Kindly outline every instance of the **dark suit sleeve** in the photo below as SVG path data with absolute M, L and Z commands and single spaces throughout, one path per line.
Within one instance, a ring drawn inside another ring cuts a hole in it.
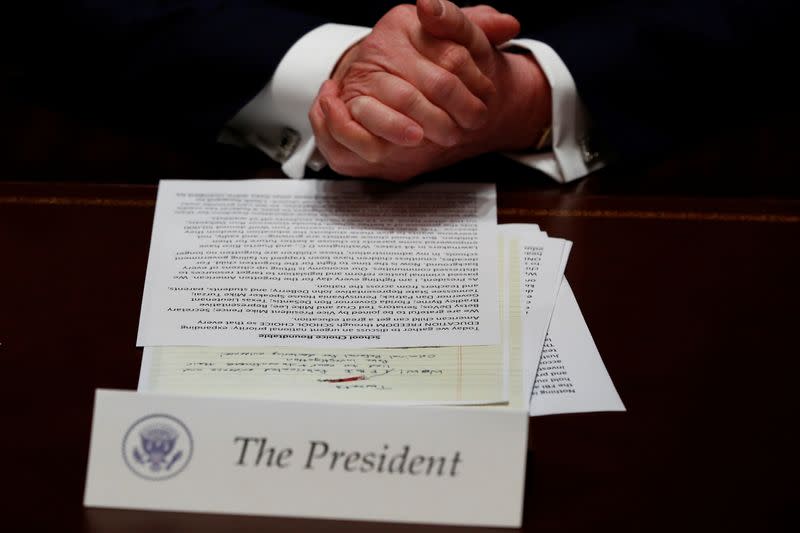
M 127 126 L 133 125 L 150 133 L 176 134 L 194 141 L 214 141 L 224 124 L 268 82 L 282 57 L 301 36 L 326 21 L 269 3 L 245 0 L 85 0 L 67 2 L 42 14 L 28 8 L 16 18 L 22 26 L 20 63 L 32 95 L 82 112 L 92 112 L 109 121 Z
M 795 99 L 787 79 L 791 66 L 789 37 L 798 18 L 793 2 L 729 2 L 693 0 L 666 2 L 627 2 L 592 10 L 583 15 L 565 20 L 556 26 L 539 29 L 528 36 L 549 44 L 558 53 L 575 79 L 578 91 L 606 145 L 625 159 L 645 158 L 716 131 L 752 120 L 764 112 L 774 112 Z

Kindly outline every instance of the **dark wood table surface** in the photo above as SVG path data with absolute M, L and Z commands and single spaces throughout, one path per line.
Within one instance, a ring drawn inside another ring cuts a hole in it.
M 800 204 L 788 165 L 759 166 L 757 159 L 738 167 L 728 159 L 698 158 L 695 153 L 640 172 L 609 170 L 573 186 L 559 187 L 509 163 L 463 166 L 441 174 L 441 178 L 498 181 L 500 222 L 537 222 L 549 233 L 575 242 L 566 273 L 607 367 L 629 411 L 544 417 L 531 420 L 523 529 L 531 531 L 790 531 L 800 526 L 796 427 L 798 423 L 800 264 Z M 277 177 L 276 168 L 251 155 L 215 158 L 92 130 L 76 137 L 51 132 L 52 116 L 27 111 L 0 149 L 0 280 L 0 360 L 3 364 L 1 454 L 4 474 L 3 527 L 5 531 L 334 531 L 444 531 L 473 529 L 337 521 L 84 509 L 82 502 L 94 391 L 98 388 L 135 389 L 141 354 L 135 340 L 158 177 Z M 743 174 L 771 171 L 774 181 L 741 181 Z M 730 185 L 717 194 L 709 183 Z

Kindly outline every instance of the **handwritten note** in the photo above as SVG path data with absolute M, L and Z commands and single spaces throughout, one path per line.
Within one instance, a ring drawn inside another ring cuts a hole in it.
M 468 346 L 368 349 L 324 348 L 285 348 L 151 347 L 145 348 L 138 390 L 155 392 L 363 402 L 383 402 L 413 404 L 503 404 L 525 409 L 522 378 L 521 331 L 518 299 L 508 300 L 508 292 L 519 290 L 519 267 L 512 268 L 511 275 L 516 280 L 506 287 L 506 266 L 518 263 L 506 260 L 506 254 L 516 257 L 517 253 L 504 249 L 505 240 L 500 236 L 497 242 L 499 308 L 507 326 L 501 330 L 501 344 L 489 346 Z
M 427 348 L 348 350 L 342 349 L 255 348 L 233 349 L 206 347 L 154 347 L 145 349 L 139 389 L 154 392 L 292 399 L 447 404 L 477 404 L 503 402 L 505 398 L 503 356 L 499 346 L 458 346 Z

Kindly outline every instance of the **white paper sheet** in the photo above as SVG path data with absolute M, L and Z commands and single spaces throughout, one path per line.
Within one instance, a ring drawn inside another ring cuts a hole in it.
M 509 382 L 513 381 L 513 406 L 527 410 L 527 398 L 523 393 L 521 369 L 521 322 L 518 297 L 509 301 L 515 305 L 506 305 L 507 299 L 501 299 L 500 305 L 504 326 L 501 345 L 365 349 L 266 347 L 243 348 L 207 347 L 146 347 L 143 354 L 138 391 L 150 392 L 226 396 L 374 403 L 479 405 L 509 403 Z M 504 238 L 498 237 L 498 292 L 505 296 L 510 290 L 506 283 Z M 510 343 L 511 331 L 514 331 L 514 373 L 510 375 L 512 353 Z M 516 279 L 509 282 L 519 292 L 518 268 L 512 272 Z
M 624 406 L 611 380 L 589 331 L 570 286 L 564 278 L 560 288 L 539 364 L 531 398 L 529 414 L 533 416 L 582 412 L 609 411 L 625 411 Z
M 500 226 L 501 232 L 509 237 L 509 246 L 517 249 L 515 256 L 520 263 L 519 268 L 521 288 L 513 297 L 519 300 L 522 322 L 523 378 L 523 398 L 529 399 L 531 395 L 544 339 L 564 272 L 572 243 L 563 239 L 549 237 L 534 224 L 505 224 Z
M 525 394 L 523 344 L 522 335 L 523 323 L 521 317 L 521 299 L 517 296 L 522 290 L 522 278 L 520 270 L 519 249 L 515 239 L 501 231 L 502 255 L 503 259 L 501 267 L 504 290 L 504 304 L 502 311 L 504 333 L 503 335 L 508 365 L 508 407 L 527 410 L 528 399 Z
M 166 181 L 160 183 L 138 338 L 139 346 L 252 346 L 391 347 L 472 345 L 495 345 L 500 343 L 497 283 L 496 200 L 493 184 L 419 184 L 403 188 L 365 181 L 338 182 L 306 180 Z
M 520 295 L 522 302 L 523 344 L 525 348 L 525 397 L 530 399 L 539 363 L 539 357 L 551 317 L 571 246 L 571 242 L 539 235 L 535 237 L 527 237 L 519 240 L 523 288 Z

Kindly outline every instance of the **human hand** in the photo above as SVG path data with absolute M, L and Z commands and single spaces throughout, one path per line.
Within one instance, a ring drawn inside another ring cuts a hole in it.
M 497 131 L 498 117 L 509 119 L 509 113 L 499 109 L 498 103 L 509 99 L 497 97 L 494 85 L 501 82 L 504 94 L 514 83 L 528 89 L 542 85 L 531 82 L 530 77 L 514 75 L 514 71 L 531 70 L 529 63 L 534 65 L 533 70 L 541 74 L 530 59 L 499 53 L 491 44 L 503 42 L 517 34 L 519 26 L 513 17 L 500 14 L 486 5 L 462 10 L 447 2 L 443 2 L 443 12 L 438 16 L 433 3 L 420 1 L 416 12 L 423 34 L 414 36 L 415 41 L 426 54 L 425 58 L 442 61 L 453 71 L 465 73 L 468 82 L 483 98 L 482 103 L 492 110 L 492 119 L 470 129 L 462 128 L 448 115 L 441 119 L 443 111 L 422 97 L 409 109 L 388 107 L 385 102 L 398 102 L 397 96 L 413 94 L 407 83 L 395 76 L 377 76 L 378 80 L 386 82 L 378 87 L 364 83 L 365 76 L 357 80 L 356 88 L 351 90 L 334 80 L 324 84 L 309 114 L 317 139 L 318 147 L 335 171 L 350 175 L 403 179 L 481 152 L 504 147 L 512 148 L 508 135 L 515 134 L 530 121 L 515 119 L 508 132 Z M 481 93 L 480 77 L 475 75 L 475 68 L 492 83 L 489 90 Z M 424 129 L 426 139 L 422 139 L 419 130 L 420 124 Z M 442 131 L 448 136 L 441 143 Z M 517 147 L 523 147 L 531 141 L 526 141 Z M 547 105 L 549 123 L 549 101 Z
M 342 101 L 355 107 L 358 113 L 357 120 L 376 128 L 385 121 L 404 126 L 399 135 L 393 135 L 395 127 L 384 133 L 391 134 L 389 141 L 402 145 L 416 145 L 424 138 L 443 146 L 457 145 L 459 131 L 478 128 L 487 121 L 486 100 L 496 91 L 489 77 L 491 70 L 484 73 L 473 58 L 486 57 L 491 48 L 483 32 L 455 17 L 442 17 L 443 21 L 463 25 L 452 29 L 462 38 L 463 44 L 435 38 L 423 30 L 416 8 L 409 5 L 401 5 L 394 8 L 378 21 L 370 35 L 347 52 L 335 69 L 332 78 L 340 84 Z M 507 40 L 518 32 L 519 24 L 512 16 L 500 14 L 489 7 L 472 8 L 496 39 Z M 448 1 L 422 0 L 419 6 L 431 12 L 430 17 L 436 18 L 435 9 L 457 14 L 459 9 Z
M 478 127 L 485 122 L 487 110 L 485 102 L 495 90 L 488 76 L 491 72 L 483 73 L 472 57 L 485 57 L 491 48 L 482 32 L 471 27 L 455 28 L 467 45 L 438 39 L 425 32 L 413 6 L 401 5 L 390 10 L 377 24 L 369 36 L 349 50 L 339 62 L 331 77 L 341 85 L 343 100 L 365 109 L 364 120 L 368 123 L 376 114 L 405 125 L 410 135 L 393 136 L 390 140 L 403 145 L 415 145 L 422 140 L 418 129 L 423 128 L 425 138 L 444 146 L 457 144 L 459 130 Z M 502 42 L 514 36 L 519 30 L 519 24 L 513 16 L 501 14 L 486 5 L 470 9 L 496 43 Z M 441 4 L 436 0 L 422 0 L 419 6 L 426 6 L 432 17 L 436 6 L 453 13 L 459 10 L 449 2 Z M 443 21 L 462 22 L 454 17 L 443 17 Z

